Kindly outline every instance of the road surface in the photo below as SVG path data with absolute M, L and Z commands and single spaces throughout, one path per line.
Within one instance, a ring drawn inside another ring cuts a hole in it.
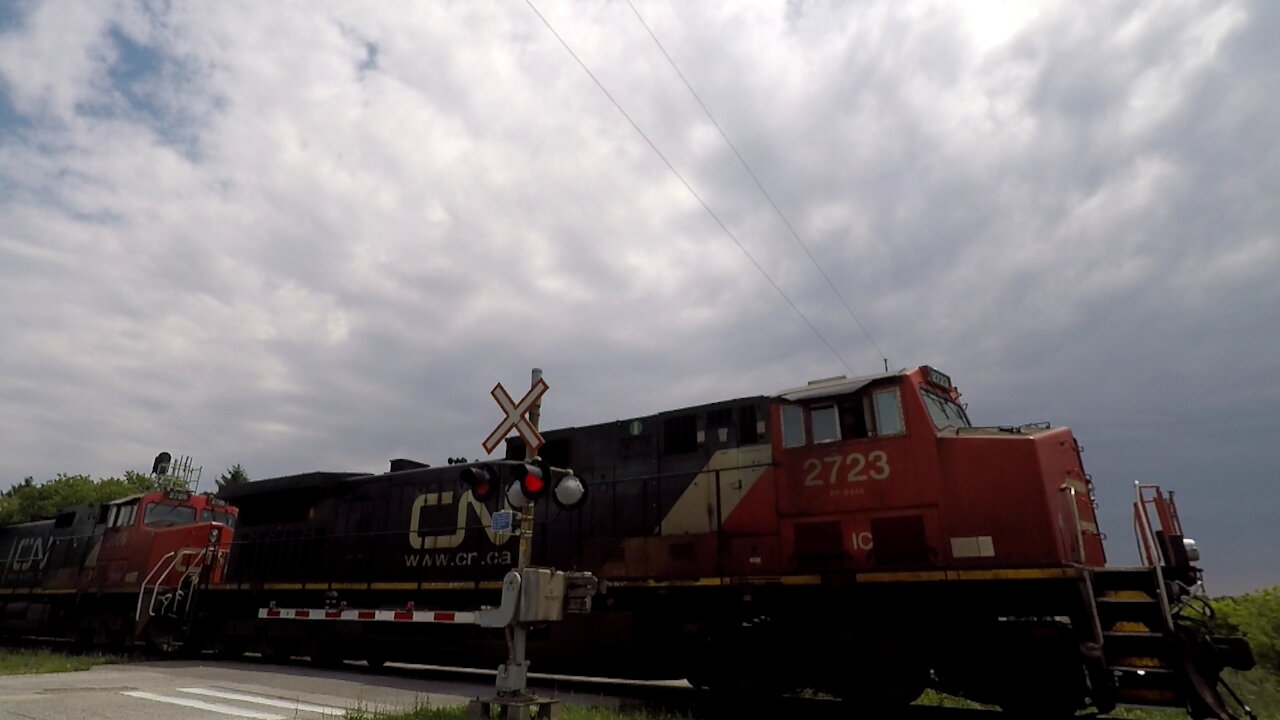
M 253 662 L 157 662 L 99 666 L 82 672 L 0 677 L 0 720 L 61 720 L 75 718 L 113 720 L 209 720 L 213 718 L 247 718 L 255 720 L 317 720 L 342 716 L 349 709 L 407 709 L 423 703 L 439 706 L 462 704 L 492 688 L 492 678 L 467 676 L 450 678 L 446 676 L 414 677 L 375 674 L 351 665 L 348 669 L 319 669 L 301 665 L 282 666 Z

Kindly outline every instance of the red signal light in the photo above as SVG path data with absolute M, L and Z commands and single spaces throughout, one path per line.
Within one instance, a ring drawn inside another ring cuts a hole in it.
M 507 492 L 507 498 L 513 507 L 526 507 L 545 495 L 549 488 L 548 483 L 549 472 L 545 471 L 541 464 L 527 463 L 516 463 L 510 466 L 510 476 L 513 482 Z
M 480 466 L 469 466 L 462 469 L 460 473 L 460 481 L 470 489 L 473 499 L 482 503 L 487 501 L 495 492 L 494 478 L 489 470 Z

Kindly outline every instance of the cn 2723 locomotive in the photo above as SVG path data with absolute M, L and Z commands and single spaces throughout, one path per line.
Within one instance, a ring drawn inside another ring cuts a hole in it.
M 1207 636 L 1196 619 L 1205 606 L 1196 550 L 1182 532 L 1171 494 L 1138 484 L 1134 509 L 1142 556 L 1139 567 L 1108 566 L 1091 483 L 1071 431 L 1046 425 L 972 427 L 951 378 L 928 367 L 816 382 L 775 395 L 744 398 L 609 423 L 546 432 L 542 460 L 575 471 L 589 489 L 585 503 L 573 512 L 538 503 L 534 561 L 563 570 L 589 570 L 610 583 L 590 614 L 573 615 L 534 634 L 530 654 L 540 670 L 641 677 L 685 677 L 698 686 L 774 691 L 811 688 L 868 702 L 910 702 L 927 686 L 1016 710 L 1068 714 L 1090 705 L 1105 712 L 1120 702 L 1185 707 L 1194 717 L 1234 717 L 1218 689 L 1221 669 L 1253 664 L 1247 644 Z M 259 615 L 262 607 L 466 608 L 489 602 L 515 555 L 515 540 L 490 526 L 503 494 L 479 503 L 467 485 L 478 465 L 496 478 L 523 464 L 524 448 L 513 438 L 505 460 L 437 468 L 396 460 L 388 474 L 312 473 L 257 482 L 224 491 L 242 514 L 225 582 L 209 587 L 220 601 L 201 606 L 210 642 L 279 654 L 490 665 L 502 652 L 501 639 L 466 628 L 430 624 L 297 620 L 326 613 Z

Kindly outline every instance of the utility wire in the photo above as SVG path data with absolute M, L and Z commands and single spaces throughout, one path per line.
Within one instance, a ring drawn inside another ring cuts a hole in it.
M 627 4 L 679 78 L 713 125 L 784 224 L 796 242 L 800 246 L 859 328 L 882 358 L 886 357 L 884 353 L 820 264 L 789 220 L 721 126 L 642 16 L 631 0 L 626 0 Z
M 750 253 L 736 236 L 668 159 L 645 132 L 640 127 L 551 24 L 538 10 L 531 0 L 525 0 L 530 8 L 594 83 L 669 169 L 680 182 L 791 308 L 829 349 L 850 373 L 854 373 L 853 369 L 840 353 Z

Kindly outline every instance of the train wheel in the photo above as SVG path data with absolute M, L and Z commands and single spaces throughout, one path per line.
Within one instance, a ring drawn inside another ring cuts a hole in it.
M 345 660 L 339 655 L 328 652 L 316 652 L 310 656 L 311 663 L 319 667 L 328 668 L 338 668 L 343 666 Z
M 386 658 L 375 656 L 373 657 L 366 658 L 366 662 L 369 667 L 375 669 L 381 669 L 386 663 Z
M 182 644 L 175 636 L 174 628 L 169 623 L 153 617 L 146 625 L 144 631 L 146 647 L 162 655 L 171 655 L 182 649 Z
M 245 649 L 242 643 L 234 642 L 228 642 L 223 644 L 216 649 L 216 654 L 220 659 L 229 660 L 233 660 L 241 658 L 245 654 Z
M 268 662 L 273 664 L 286 665 L 292 661 L 293 654 L 292 650 L 281 647 L 270 647 L 262 652 L 262 658 Z

